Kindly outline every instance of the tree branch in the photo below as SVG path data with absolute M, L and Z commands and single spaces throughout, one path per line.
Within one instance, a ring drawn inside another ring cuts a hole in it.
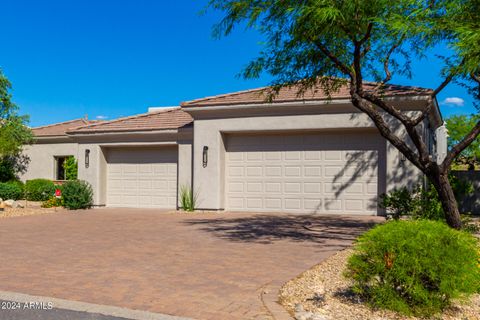
M 350 69 L 344 64 L 333 54 L 320 42 L 318 41 L 313 41 L 313 42 L 322 53 L 326 56 L 338 67 L 340 71 L 349 76 L 353 77 L 353 75 Z
M 450 73 L 444 80 L 434 91 L 431 96 L 433 97 L 431 98 L 436 98 L 437 95 L 452 81 L 453 77 L 453 73 Z
M 400 46 L 405 38 L 405 35 L 403 34 L 398 41 L 394 43 L 387 53 L 387 54 L 384 61 L 384 65 L 385 77 L 374 89 L 374 91 L 377 91 L 382 87 L 389 81 L 390 81 L 392 76 L 389 68 L 390 60 L 391 56 L 396 49 Z
M 431 110 L 433 106 L 433 101 L 432 99 L 428 99 L 430 100 L 427 102 L 427 106 L 423 109 L 422 113 L 416 118 L 411 121 L 411 125 L 412 125 L 415 127 L 419 124 L 425 119 L 427 115 Z
M 480 86 L 480 75 L 477 75 L 472 72 L 471 75 L 470 73 L 472 79 L 478 83 Z
M 367 27 L 367 30 L 363 38 L 358 41 L 358 44 L 362 45 L 367 41 L 368 41 L 371 35 L 371 34 L 373 27 L 373 23 L 369 23 Z
M 403 139 L 401 139 L 394 134 L 379 112 L 375 110 L 372 106 L 365 102 L 365 101 L 355 90 L 357 89 L 353 85 L 351 89 L 352 102 L 358 109 L 368 115 L 378 129 L 381 135 L 399 150 L 410 161 L 423 172 L 425 170 L 425 166 L 420 160 L 418 156 L 405 142 Z
M 402 123 L 407 133 L 417 149 L 419 153 L 421 162 L 425 165 L 429 162 L 429 155 L 427 147 L 416 127 L 423 119 L 417 118 L 413 120 L 391 105 L 388 104 L 376 95 L 366 92 L 362 92 L 358 94 L 366 100 L 373 104 L 377 106 Z M 424 109 L 424 113 L 423 118 L 426 114 Z
M 436 98 L 437 95 L 452 81 L 456 74 L 455 70 L 451 70 L 447 76 L 444 80 L 433 92 L 431 96 L 432 98 Z M 465 59 L 463 59 L 456 68 L 457 68 L 463 65 L 465 61 Z
M 480 134 L 480 121 L 477 122 L 477 123 L 472 129 L 459 143 L 452 147 L 452 149 L 448 152 L 446 157 L 442 164 L 442 170 L 445 170 L 450 167 L 451 164 L 456 157 L 460 155 L 460 153 L 468 147 Z

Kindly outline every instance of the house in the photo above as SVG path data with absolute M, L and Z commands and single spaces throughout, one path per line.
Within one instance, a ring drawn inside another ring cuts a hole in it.
M 345 214 L 383 214 L 377 203 L 378 196 L 395 188 L 421 182 L 422 174 L 379 134 L 371 120 L 351 105 L 348 89 L 344 87 L 328 98 L 320 88 L 309 91 L 299 98 L 296 88 L 282 88 L 273 101 L 267 102 L 268 87 L 183 102 L 178 108 L 155 109 L 148 113 L 109 121 L 82 124 L 80 120 L 33 129 L 37 139 L 36 144 L 26 148 L 25 152 L 31 159 L 30 168 L 22 179 L 45 178 L 60 179 L 58 167 L 65 156 L 74 155 L 79 161 L 79 179 L 87 180 L 93 187 L 95 205 L 116 207 L 177 208 L 180 186 L 190 186 L 198 195 L 199 209 L 237 211 Z M 421 111 L 431 93 L 429 89 L 391 85 L 385 89 L 384 96 L 400 110 L 413 114 Z M 438 108 L 434 108 L 419 127 L 428 143 L 431 154 L 435 156 L 435 131 L 443 122 Z M 395 130 L 402 130 L 400 125 L 389 119 Z

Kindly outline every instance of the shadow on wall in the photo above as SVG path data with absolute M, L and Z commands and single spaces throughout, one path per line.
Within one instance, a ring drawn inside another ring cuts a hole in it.
M 369 210 L 377 210 L 377 195 L 385 192 L 383 186 L 380 186 L 379 180 L 384 176 L 379 172 L 382 168 L 378 161 L 379 156 L 377 150 L 363 150 L 361 151 L 345 151 L 346 161 L 344 167 L 333 177 L 333 190 L 335 194 L 335 198 L 339 198 L 344 193 L 348 193 L 355 183 L 360 183 L 361 184 L 360 188 L 365 188 L 369 183 L 377 187 L 372 194 L 366 207 Z M 330 206 L 332 201 L 326 200 L 325 205 L 326 207 Z M 361 190 L 361 192 L 365 194 L 367 190 Z
M 452 173 L 460 179 L 468 181 L 472 183 L 474 188 L 473 194 L 466 196 L 462 199 L 459 202 L 460 211 L 465 213 L 469 212 L 475 215 L 480 215 L 480 171 L 452 171 Z
M 232 218 L 202 219 L 191 219 L 184 222 L 185 224 L 198 227 L 203 231 L 208 232 L 219 238 L 236 242 L 246 242 L 268 244 L 277 241 L 285 240 L 299 242 L 309 242 L 315 244 L 331 245 L 337 247 L 346 247 L 361 234 L 383 220 L 377 217 L 353 217 L 332 215 L 328 216 L 310 215 L 275 215 L 261 214 Z
M 363 150 L 353 150 L 346 153 L 346 161 L 344 166 L 334 177 L 333 181 L 335 186 L 334 191 L 337 198 L 349 190 L 358 179 L 362 180 L 365 184 L 371 184 L 378 183 L 376 193 L 380 196 L 386 193 L 389 185 L 396 189 L 404 187 L 412 188 L 423 182 L 423 175 L 409 160 L 402 156 L 398 150 L 387 142 L 384 138 L 379 136 L 382 141 L 382 145 L 372 146 Z M 388 123 L 390 128 L 397 136 L 402 137 L 408 145 L 413 146 L 413 143 L 399 121 L 390 116 L 385 115 L 384 120 Z M 366 210 L 376 210 L 378 206 L 378 200 L 375 196 L 370 198 Z M 353 121 L 357 121 L 361 114 L 354 114 L 349 118 Z M 420 125 L 417 130 L 423 130 Z M 387 173 L 387 165 L 390 167 Z M 375 129 L 378 135 L 381 134 Z

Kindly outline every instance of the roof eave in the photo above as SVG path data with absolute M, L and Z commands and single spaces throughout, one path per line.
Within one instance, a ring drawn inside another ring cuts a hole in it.
M 156 129 L 148 130 L 126 131 L 128 130 L 120 131 L 116 130 L 106 131 L 83 132 L 68 132 L 67 135 L 71 137 L 82 137 L 103 136 L 126 135 L 132 135 L 167 134 L 173 134 L 177 133 L 180 128 L 171 128 L 167 129 Z
M 264 107 L 290 107 L 314 105 L 323 104 L 321 105 L 336 104 L 351 104 L 351 99 L 346 97 L 340 98 L 325 99 L 311 100 L 302 100 L 279 102 L 256 102 L 252 103 L 220 104 L 214 104 L 210 105 L 202 104 L 198 105 L 194 104 L 192 105 L 186 104 L 182 105 L 182 109 L 186 112 L 193 111 L 207 111 L 222 110 L 245 109 Z M 427 94 L 418 94 L 414 95 L 407 95 L 385 96 L 383 100 L 390 101 L 397 101 L 420 100 L 426 100 L 431 95 Z

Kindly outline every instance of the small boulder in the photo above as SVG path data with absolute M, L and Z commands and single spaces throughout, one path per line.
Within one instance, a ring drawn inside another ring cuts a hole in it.
M 8 207 L 13 208 L 17 208 L 22 206 L 16 201 L 11 199 L 4 201 L 5 205 Z
M 313 313 L 312 312 L 308 312 L 304 310 L 303 305 L 299 304 L 296 304 L 295 308 L 295 312 L 294 316 L 296 320 L 310 320 L 313 315 Z

